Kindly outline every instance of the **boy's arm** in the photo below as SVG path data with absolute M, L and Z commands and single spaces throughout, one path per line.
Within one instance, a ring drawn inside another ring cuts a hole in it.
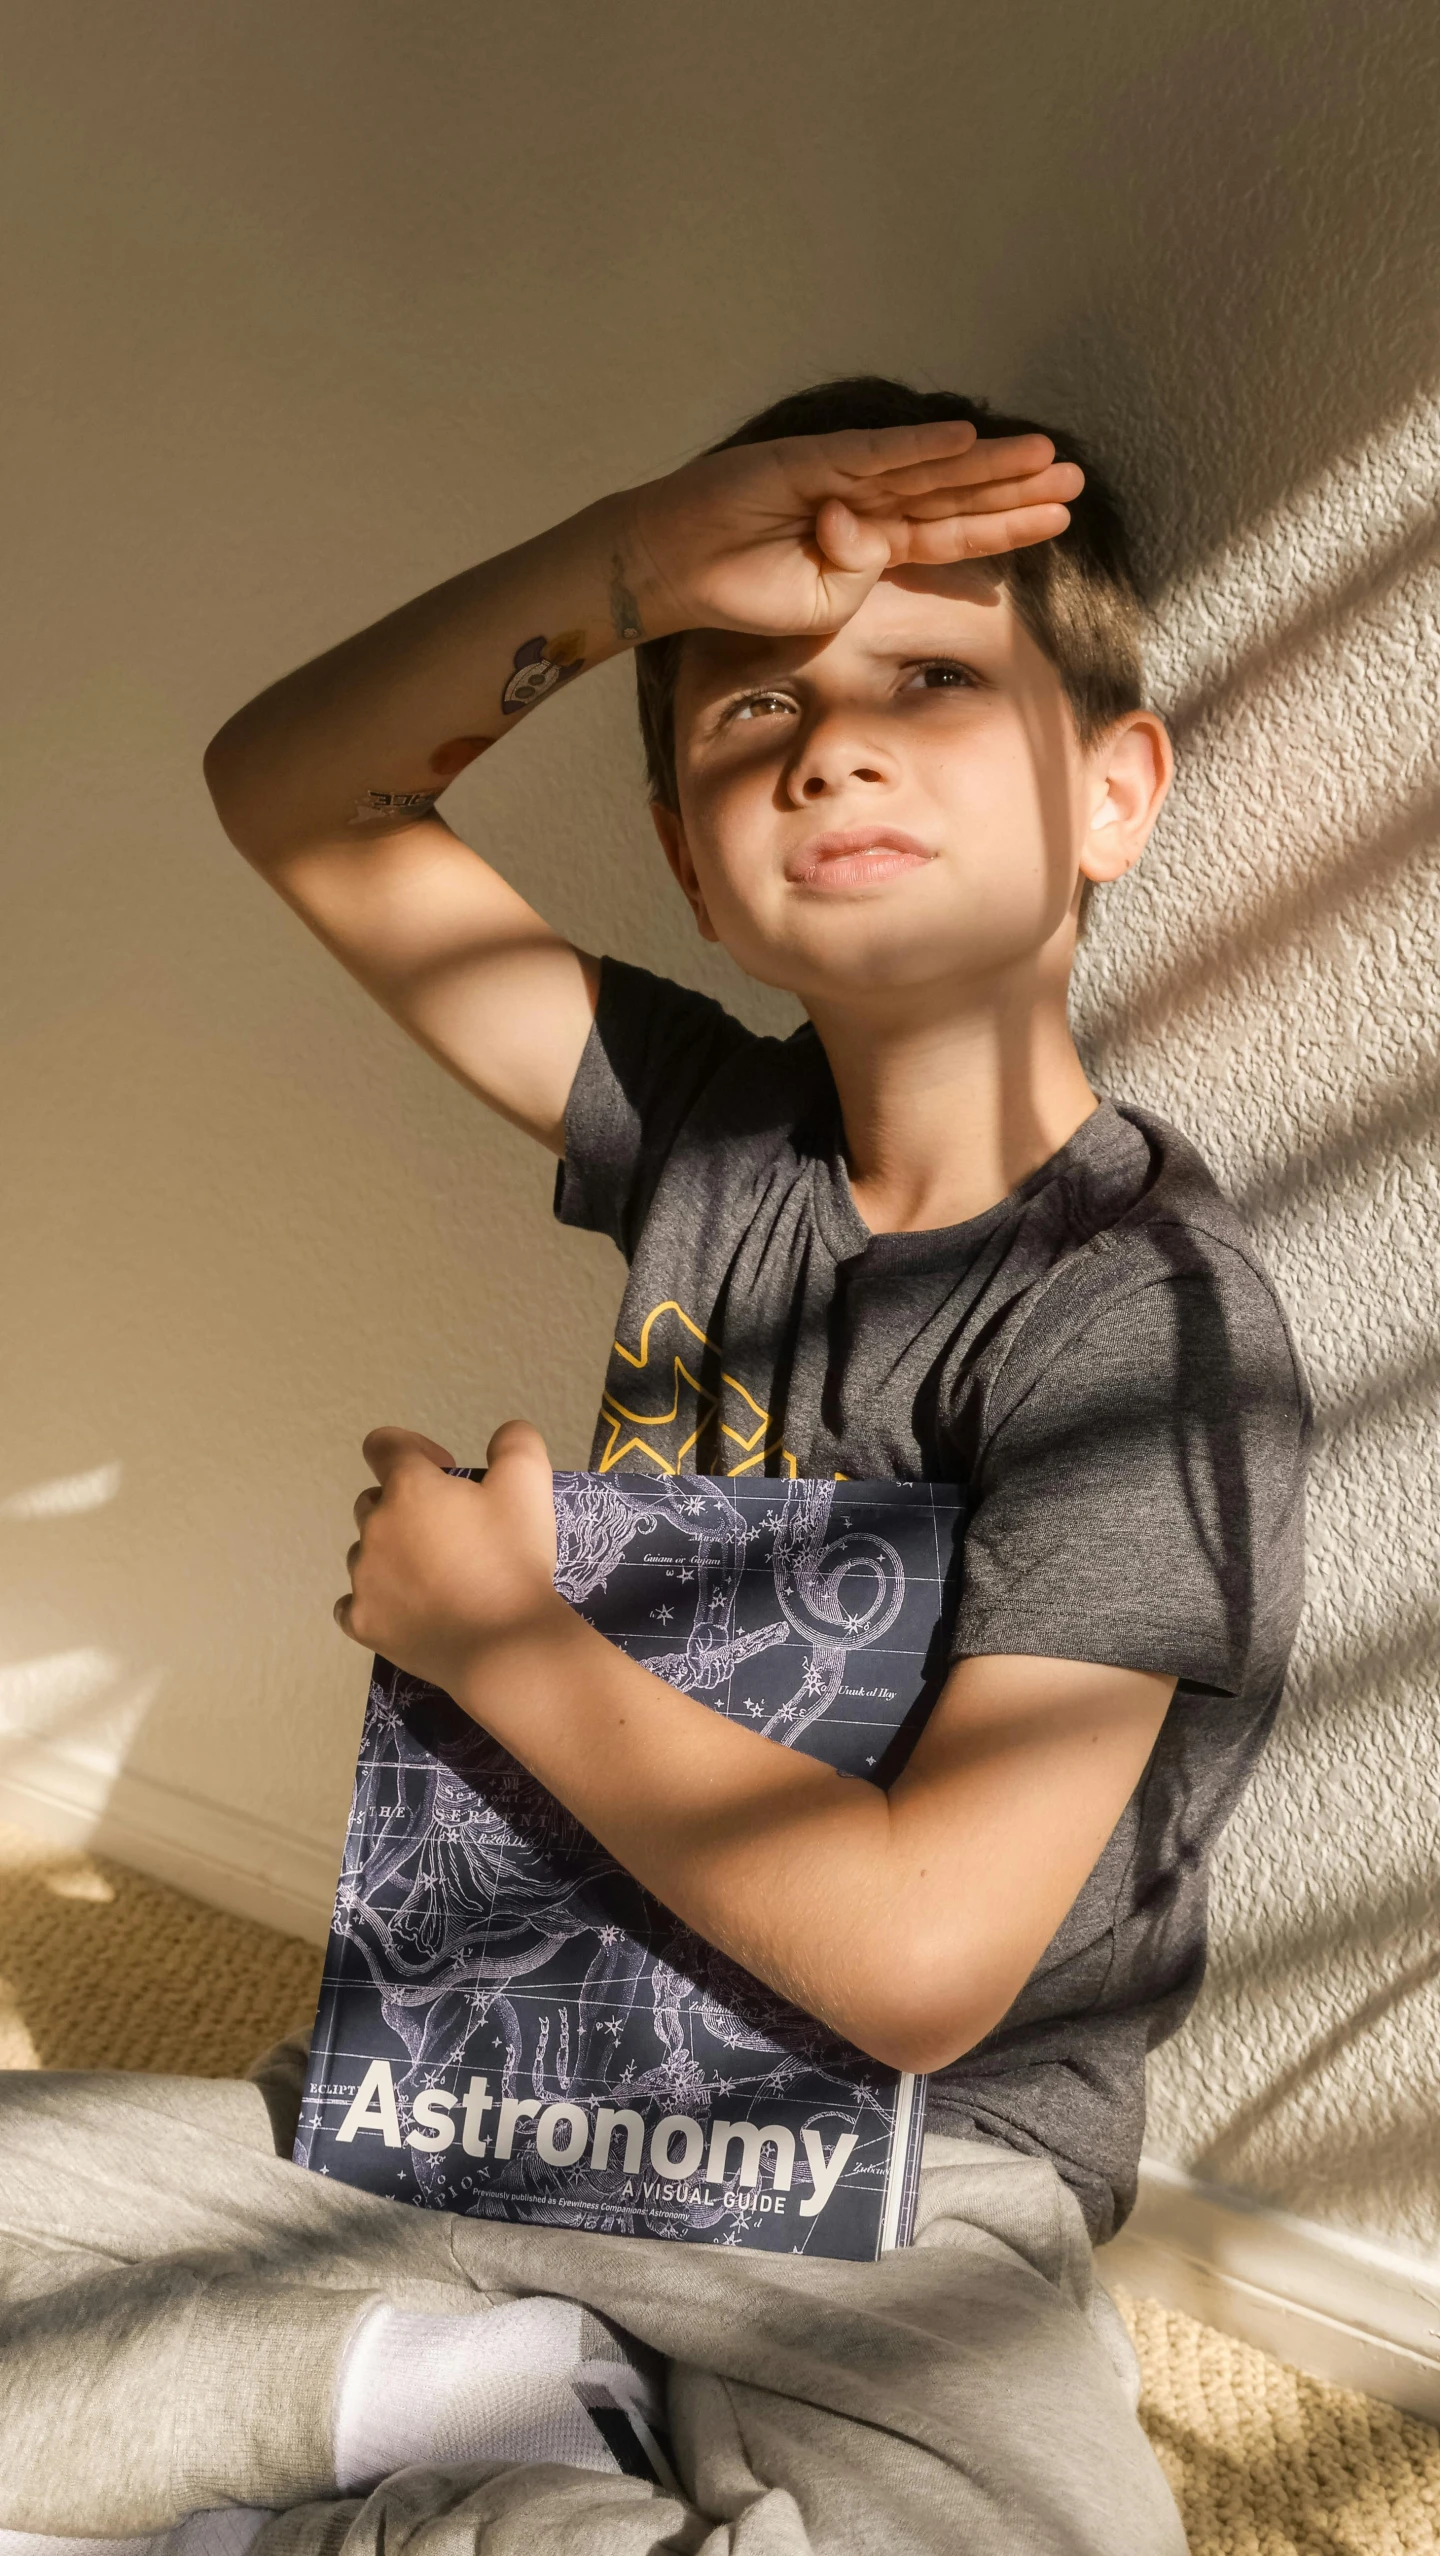
M 950 2064 L 1003 2017 L 1082 1888 L 1144 1771 L 1174 1689 L 1174 1678 L 1059 1659 L 976 1656 L 954 1669 L 907 1767 L 888 1793 L 745 1730 L 663 1683 L 592 1629 L 554 1591 L 554 1488 L 539 1434 L 515 1422 L 496 1434 L 484 1483 L 459 1483 L 435 1469 L 444 1452 L 402 1432 L 374 1432 L 365 1450 L 383 1485 L 356 1504 L 364 1532 L 350 1559 L 355 1594 L 336 1608 L 344 1630 L 454 1695 L 638 1879 L 700 1935 L 876 2059 L 921 2073 Z
M 888 565 L 986 555 L 1063 531 L 1081 476 L 1041 437 L 978 440 L 969 425 L 945 424 L 785 440 L 707 456 L 658 481 L 602 500 L 551 531 L 449 581 L 275 684 L 230 719 L 208 748 L 205 774 L 231 840 L 401 1025 L 485 1101 L 560 1152 L 565 1103 L 593 1015 L 597 972 L 433 812 L 448 781 L 575 675 L 641 640 L 696 626 L 816 634 L 841 627 Z
M 876 2060 L 922 2074 L 947 2066 L 977 2044 L 1006 2014 L 1091 1873 L 1146 1767 L 1176 1680 L 1085 1663 L 1013 1656 L 971 1658 L 954 1667 L 906 1769 L 887 1792 L 753 1733 L 672 1689 L 570 1612 L 567 1621 L 486 1654 L 458 1698 L 652 1894 L 710 1943 Z
M 472 1090 L 559 1152 L 565 1099 L 593 1017 L 597 970 L 544 923 L 502 876 L 463 844 L 434 810 L 447 783 L 565 681 L 620 649 L 629 620 L 614 585 L 617 529 L 600 506 L 517 550 L 456 577 L 273 685 L 228 722 L 206 751 L 206 778 L 229 837 L 392 1016 Z

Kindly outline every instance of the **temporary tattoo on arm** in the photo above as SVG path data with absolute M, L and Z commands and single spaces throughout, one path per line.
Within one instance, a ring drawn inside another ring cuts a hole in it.
M 352 823 L 357 825 L 417 821 L 433 811 L 439 793 L 435 791 L 405 791 L 393 792 L 371 789 L 356 803 Z
M 458 737 L 438 746 L 430 758 L 430 770 L 447 780 L 452 779 L 471 762 L 496 742 L 492 737 L 475 735 Z
M 617 551 L 613 556 L 609 600 L 613 627 L 617 638 L 626 643 L 638 642 L 645 637 L 638 601 L 625 582 L 623 560 Z
M 584 668 L 584 631 L 566 631 L 553 638 L 536 637 L 526 641 L 515 651 L 514 670 L 506 682 L 501 697 L 502 713 L 509 715 L 529 709 Z

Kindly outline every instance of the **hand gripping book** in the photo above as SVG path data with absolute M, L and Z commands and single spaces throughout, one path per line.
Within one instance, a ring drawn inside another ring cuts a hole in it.
M 294 2157 L 311 2169 L 408 2203 L 485 2217 L 862 2260 L 909 2240 L 922 2127 L 924 2082 L 876 2063 L 745 1973 L 650 1897 L 546 1790 L 438 1689 L 376 1660 Z M 557 1586 L 588 1622 L 658 1676 L 747 1728 L 883 1786 L 899 1772 L 944 1681 L 961 1520 L 958 1492 L 947 1484 L 556 1474 Z

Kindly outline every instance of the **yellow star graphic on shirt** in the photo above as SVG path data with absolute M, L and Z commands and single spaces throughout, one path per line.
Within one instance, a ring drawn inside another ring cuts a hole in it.
M 669 1360 L 671 1395 L 668 1409 L 648 1412 L 632 1409 L 607 1388 L 601 1410 L 610 1432 L 597 1469 L 603 1473 L 623 1468 L 628 1459 L 638 1458 L 668 1476 L 679 1474 L 705 1427 L 720 1407 L 720 1400 L 686 1364 L 683 1348 L 671 1348 Z M 738 1398 L 737 1425 L 722 1418 L 719 1435 L 736 1451 L 737 1460 L 722 1469 L 733 1477 L 764 1468 L 769 1458 L 779 1455 L 782 1470 L 796 1478 L 797 1461 L 772 1432 L 771 1415 L 736 1377 L 722 1369 L 721 1385 Z M 615 1353 L 641 1376 L 662 1371 L 664 1348 L 658 1346 L 652 1371 L 652 1332 L 663 1316 L 673 1316 L 689 1343 L 718 1355 L 716 1345 L 673 1299 L 653 1306 L 640 1330 L 638 1350 L 633 1352 L 616 1339 Z M 658 1433 L 685 1427 L 693 1412 L 693 1424 L 679 1444 L 666 1451 L 655 1441 Z M 686 1388 L 693 1401 L 681 1417 Z

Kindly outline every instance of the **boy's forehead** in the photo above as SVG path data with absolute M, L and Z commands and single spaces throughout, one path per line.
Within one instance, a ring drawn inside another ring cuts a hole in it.
M 995 561 L 980 560 L 932 566 L 903 567 L 886 571 L 839 633 L 814 638 L 698 629 L 685 633 L 682 663 L 692 682 L 727 678 L 742 669 L 781 662 L 795 663 L 843 639 L 848 644 L 885 646 L 888 641 L 911 639 L 941 643 L 947 630 L 958 640 L 967 628 L 978 637 L 1010 617 L 1009 589 Z

